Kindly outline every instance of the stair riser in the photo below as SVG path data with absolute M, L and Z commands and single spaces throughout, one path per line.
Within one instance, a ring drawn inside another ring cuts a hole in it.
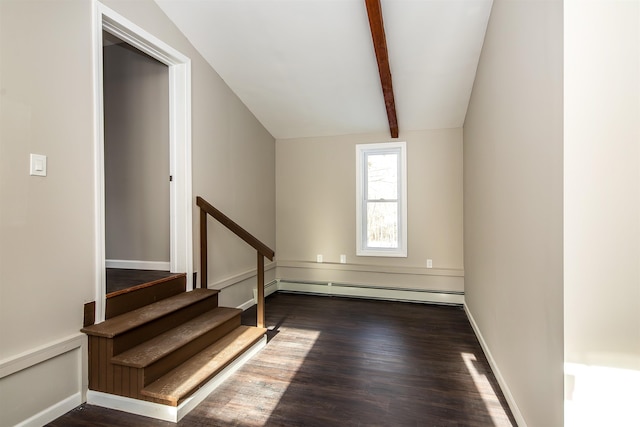
M 214 329 L 192 341 L 174 352 L 143 369 L 144 385 L 146 386 L 190 358 L 230 332 L 241 324 L 241 316 L 239 315 L 223 323 Z
M 186 291 L 186 275 L 182 275 L 157 284 L 107 298 L 106 302 L 105 319 L 109 319 L 119 315 L 158 301 L 162 300 Z
M 90 337 L 89 350 L 91 362 L 89 388 L 93 390 L 133 398 L 150 401 L 156 403 L 167 404 L 165 400 L 142 395 L 140 391 L 144 386 L 149 384 L 227 334 L 240 325 L 242 316 L 238 315 L 227 321 L 208 333 L 189 343 L 170 355 L 162 359 L 146 368 L 135 368 L 111 363 L 112 339 L 100 337 Z M 100 357 L 91 357 L 96 350 Z
M 141 398 L 139 391 L 142 387 L 144 377 L 142 370 L 115 365 L 111 363 L 113 347 L 113 341 L 109 338 L 89 336 L 89 358 L 90 362 L 89 371 L 89 389 L 134 398 Z
M 171 314 L 145 324 L 124 334 L 119 335 L 113 339 L 113 350 L 112 357 L 129 349 L 150 338 L 165 332 L 179 324 L 186 322 L 218 306 L 218 297 L 217 294 L 200 301 Z
M 113 365 L 113 384 L 111 393 L 117 395 L 145 400 L 144 396 L 140 396 L 141 385 L 143 382 L 143 374 L 139 369 Z

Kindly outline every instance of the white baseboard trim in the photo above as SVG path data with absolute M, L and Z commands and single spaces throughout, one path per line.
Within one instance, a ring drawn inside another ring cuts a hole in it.
M 276 278 L 286 281 L 305 283 L 330 282 L 335 285 L 340 284 L 386 289 L 393 289 L 430 292 L 464 294 L 464 271 L 459 269 L 435 269 L 384 265 L 344 264 L 327 262 L 321 263 L 315 263 L 295 261 L 285 261 L 277 260 Z M 405 300 L 405 296 L 399 295 L 398 299 Z M 458 300 L 455 304 L 461 304 Z M 413 297 L 407 300 L 412 301 Z
M 23 421 L 15 425 L 15 427 L 39 427 L 49 423 L 77 407 L 82 404 L 82 394 L 79 392 L 59 402 Z
M 170 262 L 156 261 L 127 260 L 122 260 L 106 259 L 105 262 L 106 268 L 128 269 L 147 270 L 170 271 Z
M 527 424 L 519 409 L 517 404 L 506 382 L 503 377 L 495 360 L 492 355 L 490 350 L 476 322 L 467 305 L 464 303 L 464 310 L 475 334 L 482 348 L 494 374 L 512 412 L 518 426 L 521 427 L 527 427 Z
M 173 422 L 179 421 L 200 403 L 230 376 L 240 368 L 245 363 L 262 349 L 266 344 L 266 335 L 264 337 L 223 370 L 187 399 L 179 406 L 175 407 L 94 391 L 90 390 L 87 394 L 87 403 L 99 406 L 166 421 Z
M 254 299 L 251 299 L 237 306 L 236 308 L 241 309 L 244 311 L 245 311 L 250 308 L 257 303 L 254 302 Z
M 278 280 L 274 280 L 265 284 L 264 289 L 264 294 L 265 298 L 279 290 L 278 285 Z M 257 304 L 257 290 L 255 287 L 253 290 L 253 299 L 246 302 L 237 308 L 242 308 L 245 310 Z
M 413 289 L 389 288 L 361 285 L 327 282 L 307 282 L 299 281 L 277 280 L 277 290 L 285 292 L 314 294 L 334 296 L 341 296 L 357 298 L 376 299 L 395 301 L 452 305 L 464 305 L 464 293 L 459 292 Z M 265 288 L 265 296 L 268 292 Z

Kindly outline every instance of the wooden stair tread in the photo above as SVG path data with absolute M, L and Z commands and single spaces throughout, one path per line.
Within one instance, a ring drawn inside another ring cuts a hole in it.
M 184 363 L 141 390 L 142 395 L 157 399 L 166 405 L 177 406 L 180 401 L 192 393 L 227 366 L 247 349 L 260 340 L 266 333 L 266 329 L 243 325 L 237 328 Z
M 112 358 L 112 363 L 137 368 L 144 368 L 159 360 L 169 354 L 208 332 L 214 329 L 225 322 L 234 318 L 242 313 L 241 309 L 218 307 L 155 337 Z
M 193 304 L 211 297 L 217 295 L 219 291 L 207 289 L 196 289 L 145 306 L 140 308 L 109 319 L 101 323 L 84 328 L 81 331 L 89 335 L 111 338 L 133 329 L 171 313 Z

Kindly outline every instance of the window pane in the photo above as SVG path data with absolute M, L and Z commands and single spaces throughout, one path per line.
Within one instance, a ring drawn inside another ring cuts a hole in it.
M 398 153 L 388 153 L 386 154 L 367 154 L 367 179 L 368 187 L 366 196 L 368 200 L 397 200 L 398 180 Z
M 367 202 L 367 246 L 378 248 L 398 248 L 398 220 L 397 203 L 393 202 Z

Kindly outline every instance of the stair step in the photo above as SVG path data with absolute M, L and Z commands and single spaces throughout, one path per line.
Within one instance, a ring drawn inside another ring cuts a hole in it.
M 92 325 L 81 330 L 83 332 L 90 335 L 108 338 L 113 338 L 117 336 L 158 319 L 189 306 L 212 297 L 217 296 L 218 290 L 202 289 L 196 289 L 145 306 L 135 310 L 115 317 L 98 324 Z
M 186 292 L 186 273 L 180 273 L 137 285 L 111 293 L 106 296 L 105 318 L 110 319 L 123 314 L 181 293 Z
M 141 390 L 141 394 L 154 399 L 159 403 L 174 406 L 178 405 L 180 401 L 189 396 L 226 367 L 245 351 L 264 336 L 266 329 L 247 326 L 239 326 L 230 333 L 157 380 Z
M 115 364 L 137 368 L 144 368 L 205 335 L 213 331 L 228 321 L 237 318 L 237 326 L 240 322 L 241 309 L 218 307 L 155 337 L 112 358 L 111 361 Z

